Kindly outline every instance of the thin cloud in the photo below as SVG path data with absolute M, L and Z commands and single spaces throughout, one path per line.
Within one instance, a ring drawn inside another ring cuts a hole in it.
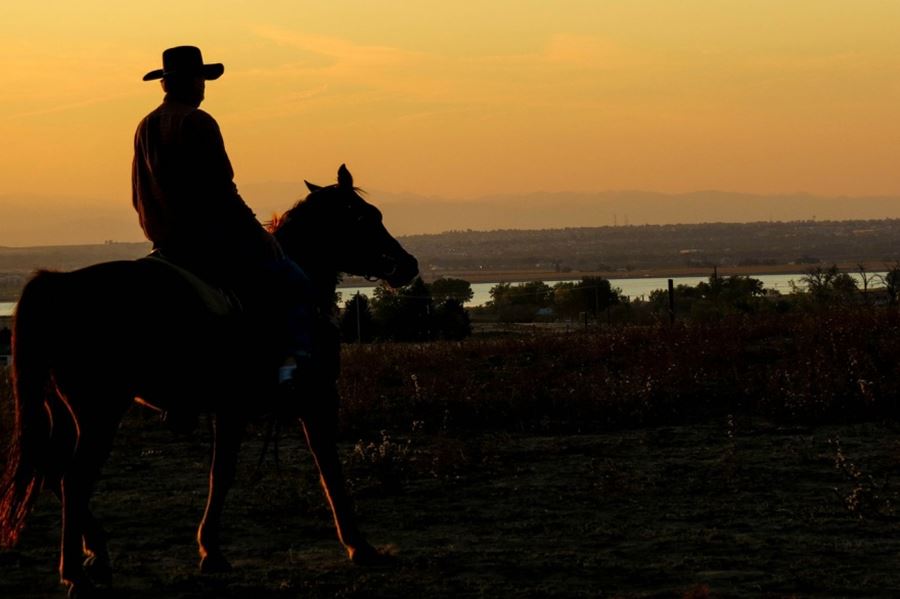
M 0 58 L 0 66 L 8 92 L 0 101 L 0 110 L 5 120 L 26 118 L 64 112 L 116 101 L 141 95 L 141 89 L 123 89 L 123 81 L 140 81 L 141 67 L 133 67 L 144 57 L 135 50 L 107 43 L 84 43 L 61 51 L 53 47 L 40 44 L 36 41 L 16 39 L 4 43 L 10 48 Z
M 610 80 L 595 77 L 596 73 L 614 71 L 625 73 L 628 86 L 649 76 L 648 72 L 672 67 L 668 59 L 597 36 L 559 34 L 548 37 L 542 46 L 533 53 L 503 55 L 457 56 L 412 51 L 388 46 L 360 44 L 337 37 L 305 34 L 267 26 L 258 26 L 251 29 L 255 35 L 271 43 L 296 50 L 296 57 L 289 63 L 254 68 L 241 73 L 250 77 L 283 81 L 326 82 L 323 90 L 308 98 L 288 99 L 280 94 L 267 100 L 267 109 L 280 116 L 307 110 L 308 104 L 302 100 L 327 98 L 333 105 L 360 102 L 364 97 L 369 101 L 393 101 L 408 106 L 410 112 L 397 118 L 421 120 L 457 112 L 485 111 L 505 113 L 513 106 L 516 110 L 560 108 L 560 92 L 565 94 L 566 102 L 583 110 L 595 104 L 597 86 L 610 86 Z
M 873 56 L 859 52 L 843 52 L 839 53 L 780 55 L 766 55 L 754 56 L 745 61 L 745 65 L 751 69 L 762 71 L 767 73 L 776 72 L 840 72 L 881 69 L 888 67 L 888 65 L 877 63 Z M 896 69 L 897 64 L 891 65 Z
M 333 65 L 360 67 L 386 67 L 407 66 L 421 61 L 423 54 L 386 46 L 357 44 L 339 37 L 304 34 L 271 27 L 258 26 L 253 29 L 253 33 L 263 39 L 279 45 L 291 47 L 299 50 L 333 59 Z
M 11 114 L 7 118 L 11 120 L 65 112 L 93 106 L 117 101 L 122 99 L 143 96 L 143 92 L 124 92 L 122 93 L 112 94 L 101 97 L 94 97 L 76 101 L 54 105 L 38 109 Z
M 490 55 L 474 58 L 472 63 L 488 65 L 505 65 L 510 67 L 555 69 L 564 68 L 575 68 L 587 70 L 610 70 L 634 68 L 665 64 L 671 62 L 660 55 L 654 55 L 638 49 L 626 46 L 602 37 L 570 34 L 559 34 L 549 37 L 543 46 L 537 52 L 506 55 Z

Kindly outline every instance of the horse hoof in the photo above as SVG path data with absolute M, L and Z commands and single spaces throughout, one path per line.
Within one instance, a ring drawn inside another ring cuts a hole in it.
M 348 547 L 348 553 L 351 560 L 355 565 L 370 567 L 387 566 L 392 564 L 396 561 L 395 553 L 395 549 L 391 546 L 376 548 L 366 542 L 365 544 L 355 547 Z
M 66 581 L 65 584 L 67 587 L 67 599 L 90 599 L 96 597 L 96 589 L 92 583 L 88 580 L 84 580 L 80 582 L 76 582 Z
M 84 560 L 83 567 L 85 572 L 91 581 L 99 585 L 110 585 L 112 581 L 112 569 L 108 558 L 102 558 L 95 555 L 91 555 Z
M 200 572 L 203 574 L 215 574 L 226 573 L 232 571 L 232 566 L 225 557 L 220 554 L 208 554 L 200 559 Z

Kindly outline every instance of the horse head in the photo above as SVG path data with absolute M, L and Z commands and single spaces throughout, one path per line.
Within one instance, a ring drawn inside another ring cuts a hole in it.
M 340 166 L 336 185 L 320 186 L 305 182 L 310 193 L 286 213 L 275 228 L 274 234 L 289 257 L 302 267 L 313 280 L 327 278 L 334 282 L 339 272 L 383 280 L 394 288 L 410 283 L 418 273 L 418 263 L 383 226 L 381 212 L 363 199 L 354 185 L 352 175 L 344 164 Z

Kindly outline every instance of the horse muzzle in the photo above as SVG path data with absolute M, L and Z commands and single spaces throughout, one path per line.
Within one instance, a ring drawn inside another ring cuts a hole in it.
M 379 260 L 379 273 L 374 276 L 385 281 L 392 287 L 397 288 L 408 284 L 419 274 L 418 263 L 415 257 L 405 253 L 405 255 L 397 257 L 382 255 Z

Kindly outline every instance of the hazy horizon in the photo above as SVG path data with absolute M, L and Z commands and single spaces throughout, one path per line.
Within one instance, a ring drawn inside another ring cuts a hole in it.
M 464 199 L 372 190 L 363 194 L 382 210 L 386 225 L 393 235 L 405 236 L 463 230 L 542 229 L 636 225 L 696 224 L 700 223 L 829 220 L 866 220 L 900 218 L 900 197 L 820 197 L 807 194 L 786 194 L 758 195 L 710 190 L 676 194 L 634 190 L 587 192 L 536 192 L 521 194 L 501 194 Z M 97 244 L 109 241 L 128 243 L 145 241 L 129 202 L 114 203 L 82 198 L 55 199 L 50 197 L 0 195 L 0 247 Z M 245 198 L 263 222 L 276 212 L 283 212 L 299 199 L 302 183 L 269 182 L 247 185 Z

